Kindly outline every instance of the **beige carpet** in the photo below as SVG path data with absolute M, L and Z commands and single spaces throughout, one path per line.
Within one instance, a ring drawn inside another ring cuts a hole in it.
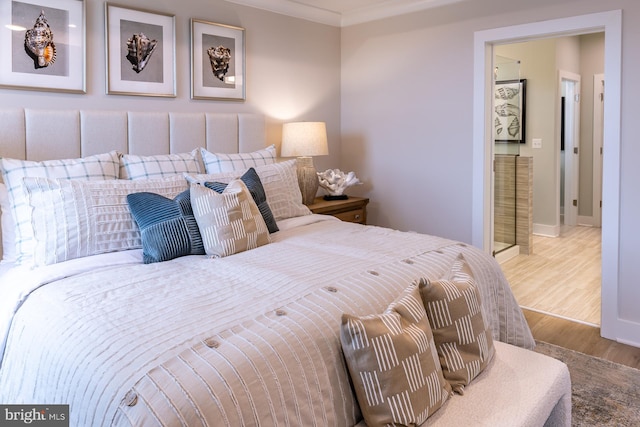
M 572 383 L 572 426 L 614 426 L 618 427 L 635 426 L 640 426 L 640 370 L 636 369 L 539 341 L 536 348 L 537 352 L 551 356 L 566 363 L 570 371 Z

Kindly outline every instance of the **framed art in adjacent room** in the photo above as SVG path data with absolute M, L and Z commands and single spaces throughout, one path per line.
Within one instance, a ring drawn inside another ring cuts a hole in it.
M 176 97 L 175 59 L 175 16 L 140 9 L 126 8 L 105 2 L 106 53 L 107 57 L 107 94 Z
M 81 0 L 24 0 L 18 1 L 0 0 L 0 86 L 21 89 L 82 93 L 86 93 L 85 78 L 85 2 Z
M 191 67 L 192 71 L 191 82 L 191 99 L 199 99 L 245 100 L 245 32 L 244 28 L 191 19 Z
M 494 110 L 494 138 L 495 142 L 508 143 L 525 143 L 526 119 L 526 79 L 521 79 L 517 80 L 495 81 Z

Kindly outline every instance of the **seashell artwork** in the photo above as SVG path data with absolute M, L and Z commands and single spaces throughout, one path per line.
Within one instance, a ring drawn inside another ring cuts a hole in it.
M 520 112 L 520 108 L 517 105 L 507 103 L 503 104 L 502 104 L 495 107 L 495 111 L 497 115 L 502 117 L 515 116 L 519 116 Z
M 216 47 L 210 47 L 207 51 L 210 61 L 213 73 L 215 77 L 224 82 L 224 78 L 229 69 L 229 64 L 231 57 L 231 50 L 221 45 Z
M 518 95 L 520 91 L 518 88 L 508 87 L 501 87 L 496 89 L 495 98 L 497 99 L 508 100 L 512 99 Z
M 514 117 L 507 129 L 508 132 L 511 137 L 516 137 L 520 131 L 520 122 L 518 118 L 519 117 Z
M 43 10 L 42 10 L 35 23 L 33 28 L 26 31 L 24 45 L 27 52 L 34 60 L 36 69 L 46 67 L 55 62 L 56 56 L 56 49 L 53 40 L 53 33 L 48 23 Z
M 126 57 L 132 65 L 133 70 L 137 73 L 139 73 L 144 69 L 148 62 L 157 45 L 157 40 L 151 40 L 143 33 L 134 34 L 134 35 L 127 40 L 127 45 L 128 53 Z
M 346 173 L 338 169 L 328 169 L 323 172 L 317 172 L 320 187 L 324 188 L 332 196 L 338 196 L 342 195 L 345 189 L 354 185 L 361 184 L 360 180 L 356 176 L 354 172 L 350 172 Z
M 495 118 L 494 125 L 496 131 L 496 135 L 500 135 L 503 129 L 502 123 L 501 122 L 499 118 Z

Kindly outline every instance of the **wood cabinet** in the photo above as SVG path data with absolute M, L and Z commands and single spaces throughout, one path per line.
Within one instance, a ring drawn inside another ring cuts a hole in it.
M 318 214 L 332 215 L 343 221 L 366 224 L 366 207 L 369 201 L 369 198 L 351 197 L 351 195 L 348 199 L 340 200 L 324 200 L 323 197 L 317 197 L 314 201 L 314 203 L 308 206 L 313 213 Z

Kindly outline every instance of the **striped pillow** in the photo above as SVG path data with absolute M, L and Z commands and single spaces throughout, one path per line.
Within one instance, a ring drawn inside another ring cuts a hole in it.
M 202 238 L 206 254 L 215 257 L 223 257 L 255 248 L 270 243 L 269 234 L 267 227 L 245 184 L 240 180 L 232 180 L 221 194 L 213 190 L 198 184 L 191 184 L 191 201 L 194 213 Z
M 254 168 L 251 168 L 240 177 L 240 178 L 246 185 L 264 220 L 270 233 L 280 231 L 267 201 L 265 191 L 262 185 L 261 181 Z M 226 183 L 212 182 L 205 182 L 204 185 L 208 188 L 212 189 L 219 193 L 223 192 L 227 185 Z
M 198 157 L 198 148 L 188 153 L 170 154 L 162 155 L 144 156 L 125 154 L 120 157 L 120 179 L 150 179 L 167 177 L 174 174 L 191 173 L 201 173 L 201 168 Z
M 40 162 L 5 158 L 1 161 L 3 178 L 8 190 L 10 212 L 15 222 L 16 247 L 15 252 L 17 263 L 27 262 L 32 256 L 35 244 L 33 234 L 31 209 L 29 208 L 27 195 L 23 185 L 23 177 L 37 177 L 61 179 L 100 180 L 114 180 L 119 178 L 119 154 L 115 151 L 76 159 L 53 160 Z
M 218 153 L 212 153 L 203 148 L 200 149 L 206 172 L 209 174 L 238 171 L 243 172 L 249 168 L 259 166 L 276 163 L 276 154 L 275 145 L 272 144 L 267 148 L 248 153 L 236 153 L 232 154 Z
M 170 178 L 154 180 L 123 180 L 91 181 L 39 178 L 25 178 L 24 183 L 28 196 L 29 205 L 33 208 L 33 228 L 35 244 L 33 259 L 33 265 L 46 265 L 97 254 L 141 248 L 142 244 L 140 232 L 129 210 L 127 196 L 132 193 L 145 192 L 157 193 L 171 199 L 187 189 L 188 185 L 183 177 L 175 176 Z
M 471 270 L 461 253 L 454 262 L 448 279 L 433 281 L 420 279 L 420 291 L 427 313 L 445 378 L 450 384 L 455 392 L 462 394 L 464 389 L 488 364 L 495 353 L 491 329 L 485 320 L 481 308 L 480 292 L 476 286 Z
M 432 335 L 417 284 L 416 282 L 405 290 L 383 314 L 360 317 L 343 314 L 340 334 L 343 350 L 361 411 L 368 426 L 411 425 L 420 425 L 443 404 L 451 394 L 451 388 L 443 378 Z
M 190 200 L 190 190 L 185 190 L 172 200 L 159 194 L 147 192 L 128 194 L 127 199 L 130 210 L 140 230 L 143 250 L 143 260 L 145 264 L 170 260 L 178 257 L 190 255 L 205 255 L 204 248 L 196 220 L 194 216 Z

